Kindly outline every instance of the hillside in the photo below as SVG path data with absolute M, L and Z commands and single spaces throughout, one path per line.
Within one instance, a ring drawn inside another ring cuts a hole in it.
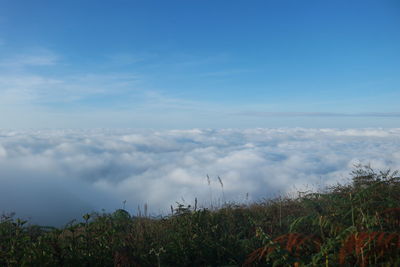
M 282 197 L 245 205 L 239 204 L 226 204 L 217 209 L 198 208 L 179 204 L 172 211 L 170 216 L 155 218 L 147 216 L 133 216 L 124 210 L 118 210 L 111 214 L 97 213 L 84 215 L 82 223 L 73 222 L 62 228 L 43 227 L 18 219 L 13 216 L 3 215 L 0 224 L 0 266 L 243 266 L 400 266 L 400 178 L 397 172 L 385 171 L 376 171 L 366 166 L 355 169 L 352 173 L 352 183 L 330 187 L 320 192 L 302 192 L 296 198 Z

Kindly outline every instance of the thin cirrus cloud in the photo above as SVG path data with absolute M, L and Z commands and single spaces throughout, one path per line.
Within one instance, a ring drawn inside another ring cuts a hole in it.
M 0 61 L 0 68 L 11 71 L 24 69 L 25 68 L 32 67 L 49 66 L 53 66 L 60 62 L 60 56 L 53 52 L 49 50 L 45 49 L 39 49 L 33 52 L 16 54 L 11 56 L 3 57 Z
M 202 206 L 218 205 L 223 201 L 245 202 L 283 194 L 296 190 L 306 190 L 340 181 L 346 182 L 353 165 L 361 162 L 380 169 L 390 168 L 399 169 L 400 129 L 349 129 L 345 130 L 331 129 L 260 129 L 183 130 L 143 131 L 135 130 L 72 130 L 22 131 L 0 130 L 0 212 L 16 212 L 18 216 L 32 218 L 32 222 L 60 225 L 87 212 L 105 210 L 110 211 L 122 207 L 123 201 L 127 201 L 126 209 L 136 214 L 138 207 L 147 203 L 153 215 L 166 214 L 170 206 L 180 202 L 191 204 L 196 197 Z M 223 189 L 218 180 L 218 175 L 223 180 Z M 210 187 L 207 182 L 207 173 L 211 179 Z
M 239 101 L 229 94 L 219 99 L 218 87 L 229 87 L 228 79 L 219 79 L 225 76 L 246 76 L 254 71 L 249 69 L 230 69 L 220 63 L 226 62 L 228 56 L 224 54 L 202 58 L 185 54 L 177 54 L 165 57 L 157 54 L 145 53 L 140 54 L 122 53 L 110 54 L 85 65 L 79 64 L 66 56 L 44 48 L 0 56 L 0 112 L 9 116 L 0 116 L 0 125 L 4 128 L 40 128 L 125 127 L 166 129 L 201 127 L 199 128 L 254 127 L 284 127 L 288 126 L 313 127 L 393 127 L 400 116 L 398 112 L 363 112 L 350 113 L 348 105 L 338 113 L 336 107 L 326 107 L 328 112 L 285 112 L 290 105 L 291 110 L 305 110 L 306 101 L 293 106 L 291 100 L 284 102 L 277 100 L 272 96 L 269 100 L 261 98 L 254 102 L 245 98 Z M 196 78 L 202 77 L 200 82 L 192 85 L 186 81 L 187 77 Z M 314 101 L 314 109 L 323 110 L 319 101 Z M 284 112 L 263 112 L 262 110 L 279 110 Z M 364 111 L 364 108 L 350 107 L 355 110 Z M 232 88 L 233 95 L 241 90 Z M 390 107 L 380 111 L 393 111 Z M 197 90 L 202 93 L 191 94 Z
M 116 54 L 105 58 L 100 67 L 92 66 L 91 70 L 74 69 L 74 64 L 70 65 L 64 57 L 45 49 L 35 52 L 13 55 L 0 58 L 0 95 L 0 112 L 9 115 L 0 117 L 0 124 L 4 127 L 12 128 L 21 127 L 25 128 L 74 127 L 124 127 L 138 125 L 146 127 L 165 124 L 166 119 L 157 119 L 169 115 L 169 121 L 182 121 L 182 110 L 186 113 L 201 110 L 208 110 L 210 105 L 195 101 L 179 98 L 145 85 L 144 74 L 129 69 L 119 70 L 118 66 L 151 58 L 152 55 L 135 56 L 131 54 Z
M 38 109 L 49 109 L 61 111 L 66 108 L 76 109 L 77 106 L 88 107 L 110 105 L 116 104 L 114 100 L 130 99 L 131 96 L 139 94 L 138 85 L 140 78 L 138 74 L 131 72 L 107 72 L 74 70 L 74 67 L 62 61 L 62 57 L 51 51 L 44 49 L 40 49 L 31 53 L 22 53 L 7 57 L 0 58 L 0 70 L 3 72 L 0 75 L 0 92 L 2 96 L 0 103 L 3 106 L 11 106 L 20 105 L 14 111 L 20 110 L 20 106 L 24 105 L 24 109 L 34 111 Z M 108 99 L 109 101 L 102 101 L 102 99 Z M 67 71 L 65 74 L 65 67 Z
M 267 117 L 385 117 L 400 118 L 400 112 L 375 112 L 353 113 L 344 113 L 322 112 L 257 112 L 249 111 L 245 112 L 235 113 L 235 115 L 244 116 Z
M 169 103 L 174 102 L 175 106 L 181 103 L 184 107 L 188 101 L 168 96 L 155 89 L 149 89 L 143 85 L 145 75 L 131 68 L 120 70 L 119 66 L 140 62 L 155 56 L 144 54 L 138 56 L 120 53 L 107 56 L 98 64 L 92 63 L 90 67 L 83 70 L 77 65 L 69 62 L 63 57 L 52 51 L 45 49 L 38 49 L 30 53 L 23 53 L 0 57 L 0 95 L 0 108 L 6 106 L 10 107 L 19 105 L 14 112 L 18 112 L 23 104 L 26 111 L 45 110 L 49 112 L 70 112 L 74 110 L 96 111 L 100 113 L 127 108 L 131 111 L 140 108 L 152 108 L 155 104 L 162 107 Z

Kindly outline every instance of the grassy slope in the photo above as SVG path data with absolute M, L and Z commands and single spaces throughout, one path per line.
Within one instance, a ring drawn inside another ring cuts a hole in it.
M 306 194 L 296 198 L 279 198 L 249 205 L 226 205 L 216 210 L 200 209 L 179 205 L 172 215 L 164 218 L 132 217 L 121 209 L 112 214 L 88 214 L 84 216 L 85 223 L 74 223 L 62 229 L 50 229 L 37 226 L 26 226 L 26 222 L 5 215 L 0 221 L 0 266 L 224 266 L 228 265 L 241 266 L 400 266 L 400 179 L 395 172 L 377 172 L 367 167 L 354 170 L 352 184 L 335 186 L 323 192 Z

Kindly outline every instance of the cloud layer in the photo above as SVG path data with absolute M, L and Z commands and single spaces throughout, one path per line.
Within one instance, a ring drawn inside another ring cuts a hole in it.
M 0 212 L 16 212 L 18 216 L 30 217 L 34 223 L 59 224 L 90 211 L 105 209 L 109 211 L 120 207 L 126 199 L 126 208 L 132 212 L 137 212 L 137 207 L 147 203 L 152 214 L 166 213 L 170 206 L 178 202 L 192 203 L 197 196 L 201 205 L 217 205 L 222 201 L 251 201 L 299 190 L 305 190 L 328 184 L 347 181 L 348 175 L 355 163 L 369 163 L 376 168 L 400 169 L 400 129 L 297 129 L 293 129 L 197 130 L 142 131 L 136 130 L 70 130 L 22 131 L 0 130 Z M 218 176 L 222 179 L 223 188 L 218 180 Z M 206 177 L 207 173 L 210 178 L 210 186 Z

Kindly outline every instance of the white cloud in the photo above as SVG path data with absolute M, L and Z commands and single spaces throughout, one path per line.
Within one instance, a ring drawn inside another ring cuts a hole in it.
M 51 66 L 55 65 L 59 61 L 60 57 L 53 52 L 46 49 L 37 49 L 29 53 L 22 53 L 1 59 L 0 60 L 0 68 L 11 69 L 13 70 L 18 69 L 29 67 Z
M 60 78 L 53 78 L 42 75 L 36 75 L 25 73 L 16 73 L 14 74 L 8 74 L 0 75 L 0 93 L 11 98 L 7 102 L 11 104 L 18 103 L 23 103 L 45 108 L 52 105 L 67 104 L 73 105 L 75 103 L 96 97 L 99 102 L 98 98 L 105 97 L 117 97 L 122 98 L 120 94 L 125 94 L 125 97 L 128 97 L 135 92 L 135 86 L 136 76 L 125 74 L 111 74 L 107 75 L 95 74 L 85 74 Z M 1 102 L 5 102 L 3 97 Z
M 203 205 L 218 204 L 222 199 L 222 189 L 217 179 L 219 175 L 224 183 L 223 192 L 226 201 L 244 201 L 247 192 L 252 200 L 289 192 L 295 188 L 304 189 L 334 183 L 347 177 L 355 162 L 369 163 L 378 168 L 400 169 L 399 139 L 400 129 L 287 129 L 203 130 L 188 130 L 155 131 L 121 130 L 88 130 L 16 131 L 0 130 L 0 211 L 14 211 L 21 216 L 29 216 L 42 223 L 59 223 L 78 216 L 87 211 L 105 209 L 110 210 L 121 207 L 123 201 L 127 199 L 127 207 L 133 212 L 137 206 L 147 203 L 154 214 L 167 211 L 169 206 L 183 199 L 189 204 L 196 196 Z M 206 174 L 211 177 L 211 186 L 207 184 Z
M 320 117 L 331 118 L 338 117 L 347 118 L 345 117 L 352 118 L 350 117 L 359 118 L 365 117 L 367 118 L 371 117 L 382 118 L 400 118 L 400 112 L 374 112 L 352 113 L 345 113 L 323 112 L 266 112 L 248 111 L 244 112 L 235 113 L 234 115 L 253 117 L 311 117 L 309 118 Z
M 3 158 L 7 156 L 7 152 L 4 148 L 4 147 L 0 145 L 0 158 Z
M 78 106 L 86 107 L 88 109 L 95 107 L 97 108 L 107 106 L 121 106 L 126 107 L 128 102 L 134 98 L 139 99 L 145 94 L 138 89 L 138 84 L 139 76 L 131 71 L 122 72 L 102 71 L 92 67 L 93 71 L 83 71 L 77 66 L 71 66 L 65 61 L 61 61 L 61 56 L 47 49 L 41 48 L 37 48 L 27 52 L 22 52 L 18 54 L 0 56 L 0 112 L 3 106 L 8 106 L 8 113 L 19 113 L 22 105 L 26 115 L 39 109 L 57 111 L 74 110 Z

